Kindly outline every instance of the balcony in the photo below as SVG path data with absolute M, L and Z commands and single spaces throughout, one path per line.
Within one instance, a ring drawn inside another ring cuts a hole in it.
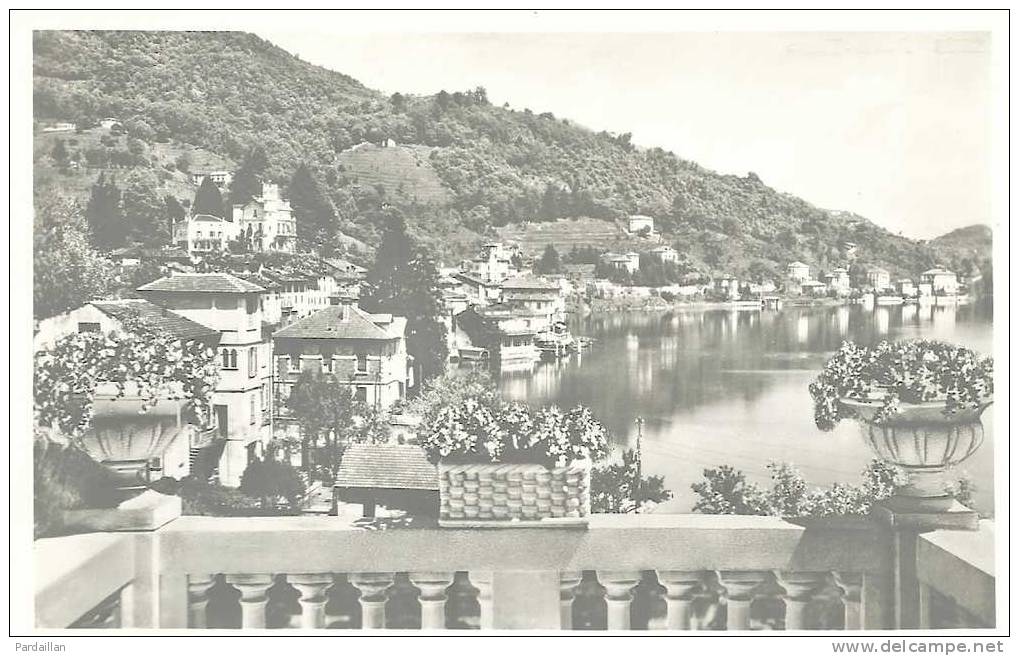
M 993 524 L 983 521 L 978 531 L 937 531 L 913 536 L 917 545 L 904 560 L 899 535 L 868 519 L 816 520 L 800 524 L 769 517 L 652 515 L 593 515 L 588 530 L 548 529 L 467 530 L 389 526 L 386 530 L 366 530 L 334 517 L 227 518 L 183 516 L 149 533 L 97 533 L 42 539 L 35 542 L 36 622 L 39 629 L 79 626 L 99 608 L 115 607 L 118 626 L 136 628 L 283 628 L 307 630 L 327 628 L 636 629 L 722 629 L 734 631 L 768 627 L 796 631 L 824 628 L 861 629 L 995 627 L 993 547 Z M 761 622 L 770 611 L 774 622 Z

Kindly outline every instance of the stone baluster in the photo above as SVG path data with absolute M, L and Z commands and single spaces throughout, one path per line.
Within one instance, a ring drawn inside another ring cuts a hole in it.
M 492 572 L 477 572 L 471 571 L 469 574 L 470 583 L 479 591 L 477 597 L 480 609 L 480 624 L 479 628 L 483 630 L 491 630 L 494 626 L 493 601 L 493 576 Z
M 420 590 L 419 600 L 421 608 L 421 629 L 446 629 L 446 622 L 445 605 L 447 600 L 446 591 L 453 582 L 454 572 L 413 572 L 409 574 L 410 582 Z
M 271 574 L 237 574 L 226 576 L 226 581 L 240 591 L 241 597 L 240 603 L 242 612 L 242 628 L 251 628 L 262 629 L 266 628 L 266 605 L 268 601 L 267 592 L 274 582 Z
M 851 573 L 836 571 L 832 573 L 836 584 L 840 590 L 844 608 L 844 630 L 863 630 L 861 606 L 861 594 L 863 583 L 863 577 L 861 573 Z
M 560 627 L 563 631 L 572 629 L 572 607 L 573 601 L 576 595 L 576 589 L 582 579 L 582 572 L 565 571 L 560 573 Z
M 187 576 L 188 596 L 188 628 L 207 629 L 207 615 L 206 610 L 209 602 L 208 593 L 215 583 L 215 577 L 211 574 L 193 574 Z
M 807 630 L 806 615 L 807 607 L 814 596 L 824 584 L 827 575 L 822 572 L 775 572 L 778 581 L 785 591 L 783 597 L 785 605 L 785 630 Z
M 394 578 L 392 573 L 361 573 L 350 575 L 349 580 L 351 584 L 359 590 L 361 594 L 359 600 L 362 612 L 362 629 L 384 629 L 386 624 L 386 617 L 385 606 L 388 599 L 387 589 L 392 585 Z
M 761 571 L 734 570 L 732 571 L 718 571 L 719 582 L 726 591 L 727 621 L 726 630 L 749 630 L 750 608 L 754 592 L 760 584 L 767 580 L 767 572 Z
M 657 574 L 659 581 L 666 589 L 665 601 L 667 605 L 666 630 L 691 630 L 690 618 L 694 596 L 703 583 L 701 572 L 684 571 L 658 570 Z
M 300 627 L 306 629 L 318 629 L 325 628 L 326 624 L 325 607 L 328 601 L 327 590 L 333 583 L 333 576 L 329 573 L 305 573 L 301 574 L 288 575 L 287 580 L 299 593 L 299 602 L 301 609 Z
M 607 630 L 630 630 L 630 608 L 633 597 L 632 590 L 640 583 L 640 573 L 636 571 L 598 571 L 597 574 L 600 584 L 606 588 L 607 619 Z

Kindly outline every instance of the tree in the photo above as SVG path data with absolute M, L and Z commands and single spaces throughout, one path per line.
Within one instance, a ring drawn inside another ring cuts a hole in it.
M 286 505 L 290 511 L 296 510 L 305 491 L 305 485 L 297 470 L 288 463 L 270 459 L 252 461 L 245 470 L 241 478 L 240 490 L 244 493 L 259 498 L 263 510 L 277 510 Z
M 438 320 L 441 314 L 441 299 L 438 283 L 438 271 L 434 261 L 425 250 L 413 243 L 407 233 L 404 218 L 398 210 L 390 207 L 387 226 L 373 264 L 366 277 L 362 302 L 367 311 L 389 313 L 407 318 L 407 348 L 420 372 L 419 380 L 423 381 L 443 372 L 448 355 L 445 326 Z
M 177 198 L 169 194 L 164 197 L 165 212 L 168 218 L 171 229 L 171 238 L 173 235 L 173 227 L 177 224 L 185 219 L 187 215 L 187 211 Z
M 561 263 L 559 253 L 551 243 L 546 246 L 542 255 L 535 263 L 533 268 L 535 273 L 546 274 L 561 273 Z
M 169 243 L 170 239 L 169 222 L 165 212 L 165 203 L 158 191 L 158 183 L 151 172 L 138 170 L 132 173 L 128 179 L 122 194 L 124 215 L 131 239 L 145 246 L 156 247 Z
M 107 180 L 102 172 L 97 181 L 92 187 L 89 200 L 85 212 L 85 218 L 91 233 L 91 242 L 94 247 L 103 251 L 107 251 L 123 246 L 125 242 L 127 228 L 121 205 L 121 192 L 112 179 Z
M 192 208 L 193 214 L 206 214 L 221 218 L 226 218 L 226 213 L 222 196 L 218 186 L 212 181 L 211 177 L 206 176 L 203 180 L 196 193 Z
M 231 205 L 245 204 L 253 198 L 261 194 L 261 187 L 268 164 L 268 159 L 264 148 L 260 146 L 253 146 L 232 178 L 229 191 L 229 200 Z
M 302 164 L 296 170 L 291 179 L 288 190 L 290 200 L 297 226 L 298 240 L 309 246 L 330 249 L 333 244 L 338 231 L 338 219 L 335 208 L 325 192 L 318 178 L 307 165 Z
M 63 139 L 56 139 L 51 152 L 52 156 L 60 168 L 66 168 L 69 162 L 69 158 L 70 156 Z
M 110 284 L 113 277 L 113 264 L 90 246 L 81 208 L 74 202 L 57 198 L 44 201 L 37 210 L 33 248 L 34 258 L 33 314 L 36 319 L 44 319 L 80 306 L 91 300 L 106 296 L 110 291 Z
M 592 512 L 601 513 L 635 513 L 648 512 L 660 503 L 670 500 L 673 495 L 668 489 L 664 488 L 664 478 L 660 476 L 639 476 L 640 469 L 635 450 L 629 449 L 623 452 L 621 462 L 594 468 L 591 475 L 591 498 Z

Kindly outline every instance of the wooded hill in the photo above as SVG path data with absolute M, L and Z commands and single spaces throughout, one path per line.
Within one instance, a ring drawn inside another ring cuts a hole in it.
M 240 163 L 255 145 L 266 149 L 269 176 L 286 183 L 300 164 L 306 164 L 321 183 L 336 213 L 330 230 L 377 244 L 380 224 L 394 207 L 404 212 L 411 230 L 450 262 L 465 255 L 502 225 L 575 217 L 613 221 L 631 213 L 653 214 L 667 241 L 686 254 L 690 266 L 707 271 L 775 273 L 791 260 L 801 260 L 822 268 L 843 263 L 845 242 L 856 243 L 858 260 L 883 266 L 896 273 L 915 274 L 957 253 L 895 235 L 854 214 L 825 210 L 769 187 L 753 173 L 740 176 L 718 174 L 659 148 L 635 148 L 627 134 L 596 133 L 550 113 L 491 105 L 483 88 L 418 97 L 399 94 L 385 96 L 340 73 L 311 65 L 256 36 L 244 33 L 160 32 L 36 32 L 34 106 L 37 121 L 72 121 L 87 129 L 106 116 L 118 119 L 130 138 L 151 150 L 161 143 L 201 149 Z M 157 167 L 170 173 L 175 165 L 153 157 L 124 167 Z M 61 175 L 50 175 L 42 182 L 61 191 Z M 37 149 L 36 168 L 48 166 L 46 149 Z M 377 147 L 392 138 L 398 150 Z

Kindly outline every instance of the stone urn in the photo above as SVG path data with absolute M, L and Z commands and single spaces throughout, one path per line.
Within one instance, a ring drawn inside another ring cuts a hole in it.
M 864 440 L 877 457 L 904 470 L 909 475 L 909 482 L 898 489 L 888 506 L 904 512 L 937 513 L 951 509 L 955 501 L 946 488 L 950 481 L 946 474 L 950 469 L 966 460 L 978 450 L 984 439 L 984 429 L 980 418 L 983 411 L 993 402 L 989 400 L 977 407 L 960 409 L 951 413 L 945 413 L 945 400 L 914 404 L 901 403 L 898 412 L 887 418 L 875 419 L 883 403 L 882 399 L 866 400 L 842 399 L 839 403 L 853 412 L 859 423 Z
M 153 479 L 161 476 L 153 465 L 171 448 L 187 450 L 200 430 L 188 422 L 188 399 L 162 398 L 152 405 L 142 397 L 135 386 L 127 383 L 122 391 L 112 384 L 102 383 L 96 391 L 93 401 L 91 426 L 79 440 L 79 444 L 86 453 L 112 471 L 125 497 L 144 490 Z

